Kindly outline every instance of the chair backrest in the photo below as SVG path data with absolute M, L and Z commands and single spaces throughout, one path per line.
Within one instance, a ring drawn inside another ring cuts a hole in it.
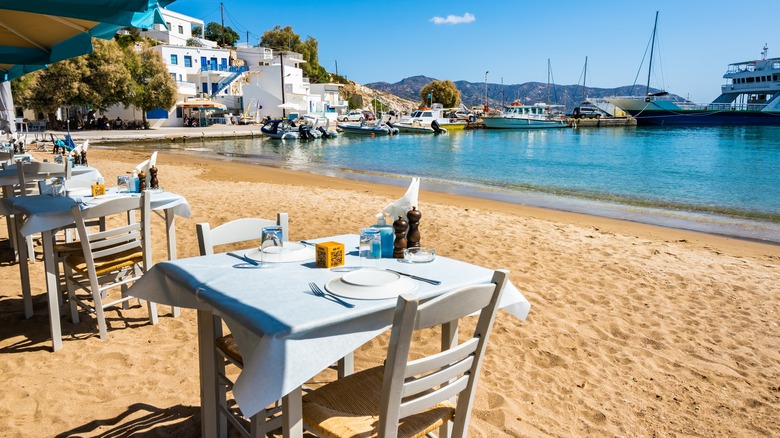
M 66 180 L 71 178 L 71 169 L 68 163 L 60 164 L 62 163 L 38 162 L 24 163 L 20 161 L 17 164 L 17 173 L 20 192 L 20 195 L 24 196 L 32 193 L 33 190 L 37 189 L 37 181 L 48 179 L 55 177 L 64 177 Z
M 141 251 L 143 255 L 143 271 L 148 270 L 151 262 L 150 219 L 150 194 L 145 191 L 139 196 L 129 196 L 109 199 L 101 203 L 82 210 L 80 205 L 74 205 L 71 209 L 81 241 L 82 249 L 90 275 L 95 274 L 95 259 L 112 256 L 128 251 Z M 99 229 L 91 228 L 91 223 L 100 218 L 105 218 L 105 228 Z M 140 210 L 140 221 L 135 219 L 135 210 Z
M 258 218 L 243 218 L 234 220 L 223 224 L 212 229 L 208 223 L 198 223 L 196 226 L 198 238 L 200 254 L 205 255 L 213 254 L 215 246 L 255 240 L 259 241 L 262 236 L 262 228 L 276 225 L 281 226 L 283 235 L 283 242 L 288 240 L 288 213 L 278 213 L 276 221 Z
M 380 436 L 394 436 L 400 420 L 458 395 L 452 437 L 465 436 L 468 427 L 473 399 L 484 353 L 501 296 L 508 277 L 508 271 L 494 271 L 491 283 L 466 287 L 447 293 L 421 305 L 414 296 L 400 296 L 397 303 L 384 372 L 378 431 Z M 414 360 L 408 361 L 413 331 L 450 323 L 456 323 L 459 319 L 479 311 L 479 317 L 473 337 L 458 345 L 456 341 L 448 349 L 433 355 Z

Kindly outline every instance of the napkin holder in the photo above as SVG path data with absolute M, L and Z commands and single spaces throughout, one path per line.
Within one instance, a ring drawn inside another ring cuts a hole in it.
M 324 268 L 331 268 L 344 265 L 345 255 L 345 249 L 344 244 L 337 242 L 329 241 L 327 242 L 317 243 L 315 247 L 316 259 L 316 266 Z
M 97 184 L 95 184 L 91 186 L 92 196 L 95 197 L 106 194 L 106 188 L 105 184 L 95 183 Z

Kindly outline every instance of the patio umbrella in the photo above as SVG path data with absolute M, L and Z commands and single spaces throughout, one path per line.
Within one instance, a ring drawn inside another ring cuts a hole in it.
M 48 64 L 92 52 L 91 37 L 111 39 L 118 30 L 127 27 L 149 28 L 156 23 L 165 24 L 159 8 L 166 6 L 175 0 L 37 0 L 33 1 L 7 0 L 0 0 L 0 72 L 2 80 L 10 80 L 29 72 L 43 68 Z
M 0 0 L 0 82 L 6 82 L 30 72 L 41 69 L 52 63 L 92 52 L 92 37 L 111 39 L 118 30 L 127 27 L 149 28 L 156 23 L 165 24 L 160 10 L 175 0 L 9 0 Z M 2 107 L 13 109 L 13 103 L 3 95 Z
M 15 115 L 12 100 L 10 82 L 7 81 L 0 83 L 0 134 L 7 132 L 12 134 L 15 130 Z

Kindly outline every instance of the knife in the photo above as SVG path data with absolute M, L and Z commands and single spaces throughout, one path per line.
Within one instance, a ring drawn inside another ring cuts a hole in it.
M 434 285 L 440 285 L 441 281 L 429 279 L 428 278 L 420 277 L 415 275 L 389 269 L 386 270 L 392 272 L 414 279 L 415 280 L 416 280 L 428 283 Z
M 258 262 L 247 257 L 237 254 L 228 252 L 227 255 L 237 258 L 250 264 L 255 266 L 259 266 Z

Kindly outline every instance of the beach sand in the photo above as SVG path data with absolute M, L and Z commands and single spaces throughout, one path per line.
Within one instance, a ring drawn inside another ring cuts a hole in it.
M 470 437 L 545 436 L 780 436 L 780 247 L 715 236 L 430 192 L 423 181 L 420 199 L 422 240 L 441 255 L 511 272 L 511 279 L 533 306 L 526 322 L 500 311 L 490 342 L 474 404 Z M 145 307 L 109 312 L 109 340 L 100 341 L 94 319 L 85 316 L 76 326 L 62 314 L 64 349 L 51 354 L 42 262 L 30 265 L 36 315 L 24 320 L 18 268 L 4 244 L 0 258 L 0 437 L 87 436 L 199 436 L 200 424 L 195 311 L 184 309 L 180 318 L 171 318 L 169 306 L 160 306 L 160 324 L 149 325 Z M 389 202 L 401 196 L 405 189 L 265 167 L 162 153 L 158 159 L 160 185 L 186 197 L 192 208 L 191 219 L 176 218 L 179 258 L 197 255 L 196 222 L 217 224 L 242 216 L 274 217 L 279 210 L 290 213 L 290 240 L 349 233 L 374 222 L 374 215 Z M 89 159 L 110 182 L 147 157 L 148 153 L 91 148 Z M 385 357 L 386 334 L 355 352 L 357 370 L 378 364 Z M 163 220 L 154 219 L 154 259 L 165 259 Z M 327 370 L 310 382 L 314 386 L 335 377 Z M 432 336 L 425 348 L 435 349 L 438 341 Z

